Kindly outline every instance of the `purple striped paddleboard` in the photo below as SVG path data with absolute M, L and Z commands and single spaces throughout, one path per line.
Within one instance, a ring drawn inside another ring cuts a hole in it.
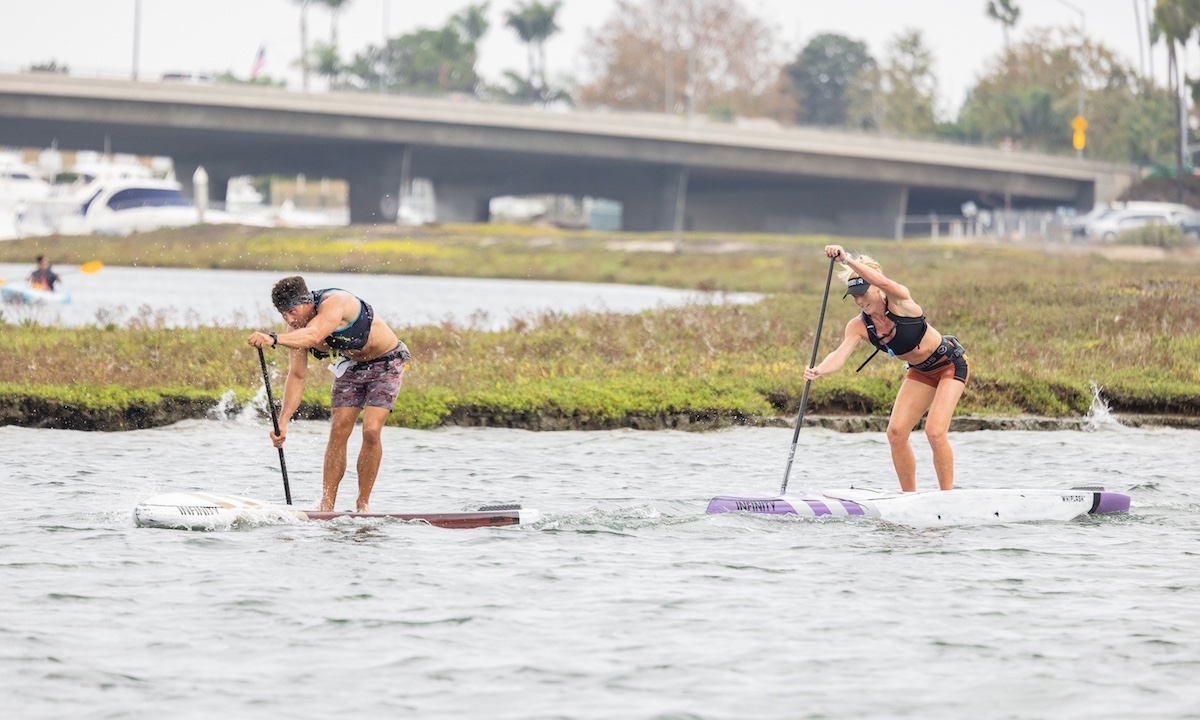
M 828 490 L 804 490 L 773 497 L 716 496 L 708 503 L 707 514 L 741 512 L 770 515 L 795 515 L 802 518 L 826 518 L 871 517 L 905 525 L 924 526 L 1069 520 L 1086 515 L 1125 512 L 1130 508 L 1130 497 L 1122 493 L 1107 491 L 1100 487 L 1082 487 L 1069 489 L 963 489 L 909 493 L 889 492 L 863 488 Z

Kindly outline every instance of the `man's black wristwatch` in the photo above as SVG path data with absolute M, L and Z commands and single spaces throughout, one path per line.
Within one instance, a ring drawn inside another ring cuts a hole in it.
M 270 332 L 268 333 L 272 340 L 272 348 L 278 344 L 278 336 L 277 332 Z

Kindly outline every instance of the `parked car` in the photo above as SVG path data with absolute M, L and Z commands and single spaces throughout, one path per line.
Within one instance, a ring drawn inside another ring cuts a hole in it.
M 1160 211 L 1164 212 L 1185 213 L 1192 212 L 1191 208 L 1185 204 L 1147 201 L 1129 201 L 1123 202 L 1102 203 L 1096 206 L 1086 214 L 1075 217 L 1070 223 L 1072 235 L 1077 238 L 1095 237 L 1094 233 L 1089 231 L 1089 226 L 1102 220 L 1114 218 L 1116 213 L 1124 211 L 1141 210 L 1149 212 Z
M 1104 214 L 1088 223 L 1085 230 L 1088 239 L 1110 242 L 1120 233 L 1132 229 L 1152 225 L 1165 224 L 1180 225 L 1183 221 L 1195 218 L 1195 211 L 1185 206 L 1178 206 L 1173 209 L 1146 209 L 1139 207 L 1117 210 Z
M 1194 240 L 1200 241 L 1200 212 L 1193 212 L 1181 218 L 1178 224 L 1182 231 Z

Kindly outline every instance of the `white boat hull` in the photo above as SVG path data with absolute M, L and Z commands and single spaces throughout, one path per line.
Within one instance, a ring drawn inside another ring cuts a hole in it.
M 235 527 L 317 520 L 356 519 L 389 519 L 415 521 L 444 528 L 472 528 L 534 523 L 540 515 L 537 510 L 515 506 L 496 506 L 461 512 L 399 512 L 377 513 L 327 512 L 300 509 L 290 506 L 266 503 L 246 497 L 221 495 L 198 491 L 164 493 L 139 503 L 134 510 L 134 522 L 140 527 L 194 530 L 227 530 Z
M 34 288 L 18 286 L 13 287 L 5 286 L 0 289 L 0 296 L 6 302 L 27 303 L 32 304 L 36 303 L 65 304 L 70 302 L 70 294 L 62 291 L 56 292 Z
M 1130 496 L 1097 488 L 1055 489 L 964 489 L 910 493 L 888 492 L 870 489 L 851 488 L 835 490 L 806 490 L 779 496 L 757 498 L 749 497 L 719 496 L 712 499 L 706 509 L 709 514 L 736 512 L 821 518 L 872 517 L 902 525 L 929 526 L 1071 520 L 1089 514 L 1102 514 L 1128 511 Z

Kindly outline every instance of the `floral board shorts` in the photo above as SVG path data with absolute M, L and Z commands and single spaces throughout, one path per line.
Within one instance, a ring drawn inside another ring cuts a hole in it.
M 339 377 L 334 380 L 331 393 L 331 407 L 361 407 L 367 406 L 392 408 L 400 390 L 407 365 L 407 358 L 398 357 L 390 361 L 367 364 L 353 364 Z

